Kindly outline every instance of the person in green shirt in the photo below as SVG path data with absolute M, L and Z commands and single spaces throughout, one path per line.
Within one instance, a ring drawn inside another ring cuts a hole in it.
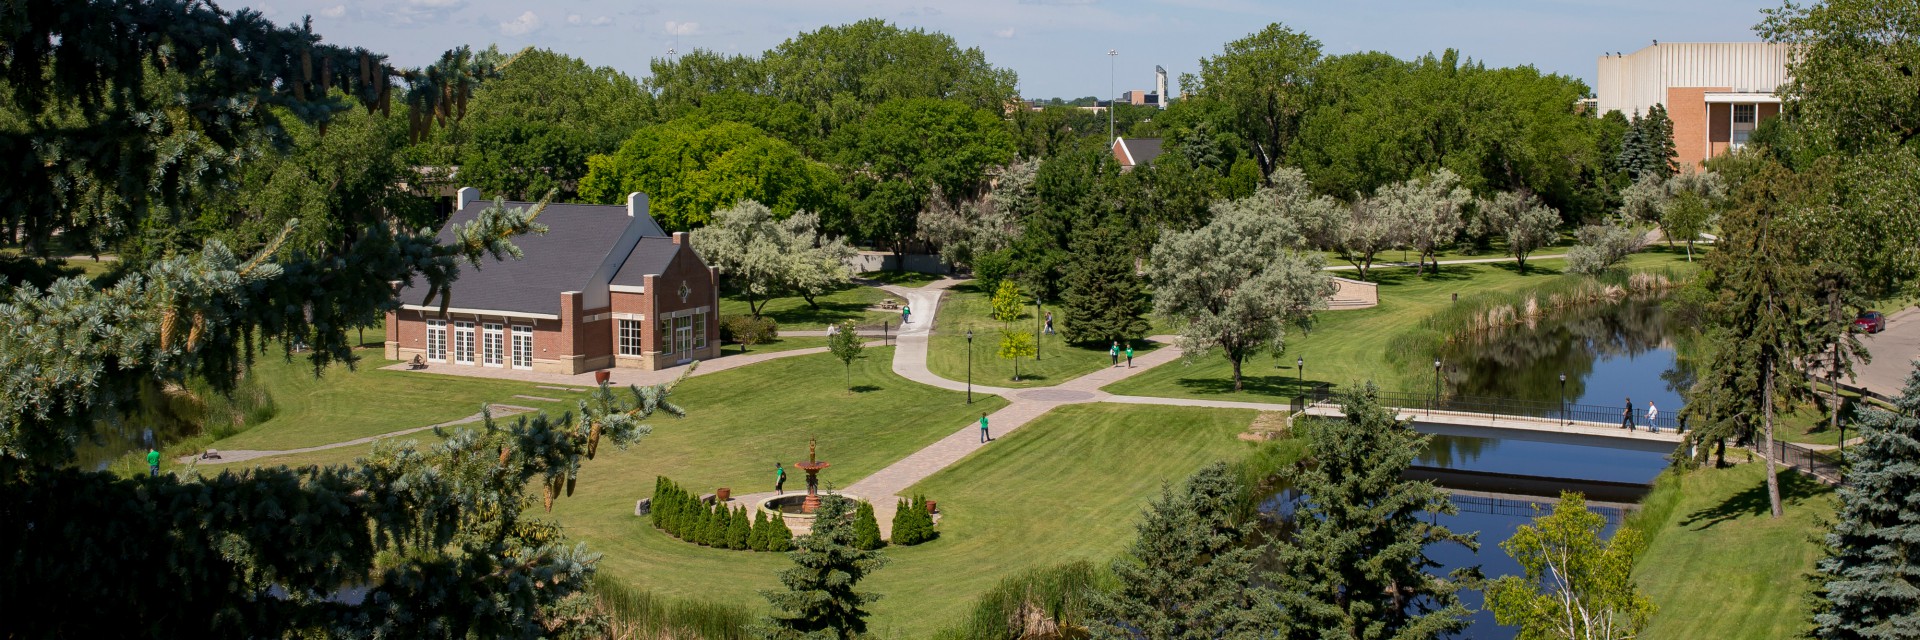
M 1116 339 L 1110 348 L 1111 366 L 1118 366 L 1119 362 L 1120 347 L 1118 342 Z
M 150 451 L 147 457 L 150 467 L 150 477 L 157 477 L 159 471 L 161 455 L 156 449 L 150 447 Z
M 786 473 L 779 462 L 776 462 L 776 495 L 783 495 L 783 488 L 786 477 Z
M 992 439 L 989 433 L 989 423 L 987 414 L 983 413 L 979 422 L 981 443 L 990 442 Z
M 1133 364 L 1134 350 L 1130 343 L 1125 350 L 1126 362 L 1128 368 L 1132 368 Z

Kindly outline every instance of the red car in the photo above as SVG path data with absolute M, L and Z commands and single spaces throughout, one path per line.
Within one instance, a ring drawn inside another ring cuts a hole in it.
M 1855 319 L 1854 324 L 1855 329 L 1869 334 L 1877 333 L 1885 330 L 1887 321 L 1885 316 L 1881 313 L 1876 311 L 1867 311 L 1862 313 Z

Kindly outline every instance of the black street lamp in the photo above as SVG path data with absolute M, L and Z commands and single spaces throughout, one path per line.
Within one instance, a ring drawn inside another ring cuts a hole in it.
M 1563 422 L 1567 424 L 1571 422 L 1566 409 L 1566 396 L 1565 392 L 1566 378 L 1565 372 L 1559 374 L 1560 392 L 1560 400 Z
M 971 394 L 971 365 L 973 357 L 972 342 L 973 344 L 973 333 L 970 327 L 967 330 L 966 337 L 968 345 L 968 362 L 967 385 L 967 401 L 969 405 L 974 401 Z
M 1042 327 L 1044 320 L 1042 314 L 1042 298 L 1036 293 L 1035 305 L 1036 309 L 1035 358 L 1036 362 L 1040 359 L 1040 339 L 1043 333 Z
M 1431 408 L 1437 406 L 1440 393 L 1440 384 L 1442 361 L 1436 358 L 1433 364 L 1434 368 L 1434 389 L 1429 411 L 1431 413 Z
M 1304 381 L 1303 377 L 1304 365 L 1304 361 L 1303 357 L 1296 358 L 1296 366 L 1297 380 L 1303 387 Z

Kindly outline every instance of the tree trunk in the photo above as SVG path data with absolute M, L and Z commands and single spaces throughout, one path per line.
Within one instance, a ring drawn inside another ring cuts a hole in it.
M 1230 360 L 1233 368 L 1233 390 L 1236 394 L 1242 390 L 1242 362 L 1240 358 L 1230 356 Z
M 1763 386 L 1762 391 L 1764 428 L 1765 438 L 1768 494 L 1772 518 L 1777 519 L 1782 515 L 1781 500 L 1774 457 L 1773 385 L 1774 366 L 1769 363 L 1763 365 Z

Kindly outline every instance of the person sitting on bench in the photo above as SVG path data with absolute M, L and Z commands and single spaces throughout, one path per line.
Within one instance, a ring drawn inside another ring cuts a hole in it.
M 409 368 L 414 369 L 423 369 L 427 366 L 422 356 L 418 354 L 416 354 L 409 363 Z

